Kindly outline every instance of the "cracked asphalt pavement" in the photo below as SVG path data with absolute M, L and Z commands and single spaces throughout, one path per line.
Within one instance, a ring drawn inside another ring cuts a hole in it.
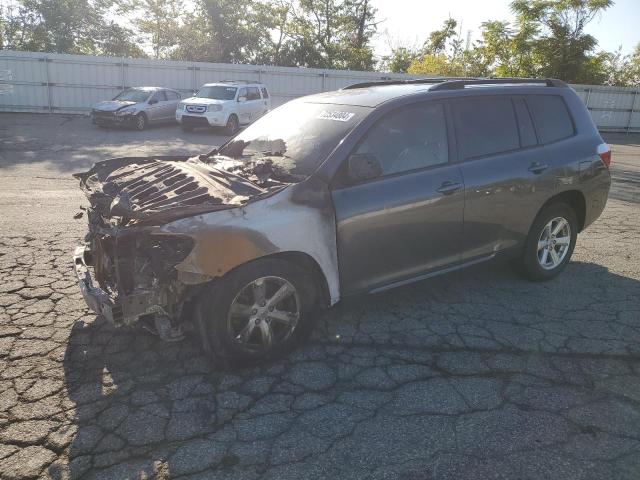
M 513 274 L 505 264 L 496 262 L 378 295 L 346 302 L 323 313 L 311 341 L 285 359 L 256 368 L 222 373 L 208 363 L 192 340 L 169 345 L 144 332 L 116 330 L 86 310 L 72 273 L 71 253 L 84 234 L 85 220 L 72 220 L 83 199 L 69 173 L 111 156 L 204 151 L 224 139 L 212 132 L 184 133 L 172 125 L 141 132 L 95 129 L 82 117 L 0 113 L 0 465 L 1 479 L 195 479 L 495 479 L 640 479 L 640 136 L 607 136 L 613 147 L 613 189 L 604 215 L 579 237 L 573 260 L 559 277 L 546 283 L 530 283 Z

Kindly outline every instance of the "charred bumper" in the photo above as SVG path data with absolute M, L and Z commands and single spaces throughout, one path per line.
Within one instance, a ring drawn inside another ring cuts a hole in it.
M 122 298 L 114 299 L 100 287 L 95 286 L 93 278 L 85 260 L 86 255 L 90 254 L 86 246 L 77 246 L 74 253 L 74 267 L 80 290 L 88 307 L 97 314 L 101 315 L 111 323 L 117 326 L 131 324 L 138 320 L 139 316 L 157 312 L 158 308 L 156 304 L 158 298 L 151 292 L 145 292 L 127 296 Z

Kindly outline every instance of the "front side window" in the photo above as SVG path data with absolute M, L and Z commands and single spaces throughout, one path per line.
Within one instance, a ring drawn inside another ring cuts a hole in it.
M 164 101 L 166 101 L 166 96 L 164 91 L 158 91 L 153 95 L 152 99 L 153 99 L 159 102 Z
M 456 124 L 456 135 L 460 146 L 462 158 L 466 159 L 505 152 L 520 148 L 520 143 L 516 120 L 511 98 L 505 97 L 488 97 L 455 99 L 452 103 Z
M 218 100 L 231 100 L 235 99 L 237 88 L 220 85 L 215 85 L 213 86 L 204 86 L 199 90 L 195 96 L 198 98 L 206 98 Z
M 527 102 L 536 126 L 537 133 L 541 144 L 553 142 L 574 135 L 574 127 L 563 99 L 559 96 L 553 95 L 528 95 Z
M 443 104 L 438 103 L 431 103 L 401 108 L 388 114 L 377 122 L 367 133 L 355 153 L 375 156 L 381 166 L 383 175 L 398 173 L 443 164 L 448 162 L 448 146 L 446 122 L 446 117 Z
M 238 97 L 241 98 L 239 97 L 244 97 L 248 99 L 247 96 L 248 96 L 247 89 L 248 88 L 241 88 Z

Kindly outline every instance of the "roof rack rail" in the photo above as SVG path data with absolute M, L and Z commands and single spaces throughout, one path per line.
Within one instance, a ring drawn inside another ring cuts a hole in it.
M 431 77 L 429 78 L 403 79 L 387 80 L 376 80 L 348 85 L 342 88 L 341 90 L 345 90 L 361 88 L 365 88 L 377 86 L 396 85 L 426 84 L 433 83 L 438 83 L 456 80 L 464 80 L 469 79 L 464 77 Z
M 563 81 L 557 79 L 545 78 L 547 79 L 525 78 L 504 78 L 465 79 L 458 79 L 439 83 L 431 88 L 430 91 L 450 90 L 461 89 L 468 85 L 477 85 L 522 84 L 543 84 L 548 87 L 567 87 L 567 84 Z
M 258 83 L 258 82 L 247 80 L 221 80 L 217 82 L 220 83 L 243 83 L 247 84 L 252 83 Z

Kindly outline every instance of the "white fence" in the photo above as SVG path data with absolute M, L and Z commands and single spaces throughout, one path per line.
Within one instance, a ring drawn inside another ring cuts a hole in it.
M 335 90 L 360 81 L 411 78 L 411 75 L 337 70 L 170 61 L 8 51 L 0 51 L 0 111 L 23 112 L 54 112 L 85 113 L 97 102 L 112 98 L 122 89 L 131 86 L 150 85 L 170 87 L 188 94 L 204 83 L 223 80 L 247 80 L 263 82 L 269 86 L 274 106 L 296 97 L 324 91 Z M 587 106 L 600 130 L 621 131 L 640 131 L 640 96 L 637 89 L 631 88 L 573 85 Z

